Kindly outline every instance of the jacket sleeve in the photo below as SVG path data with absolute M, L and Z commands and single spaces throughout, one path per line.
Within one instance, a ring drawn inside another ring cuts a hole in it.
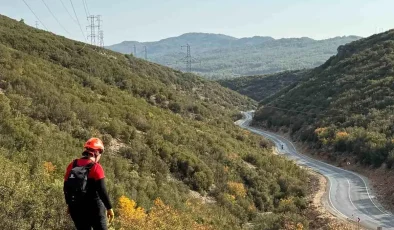
M 103 178 L 99 180 L 96 180 L 97 191 L 99 196 L 101 200 L 104 204 L 107 210 L 112 209 L 112 205 L 109 198 L 105 184 L 105 178 Z

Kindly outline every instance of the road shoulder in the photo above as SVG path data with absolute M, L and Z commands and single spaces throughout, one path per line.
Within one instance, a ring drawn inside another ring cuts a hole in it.
M 326 178 L 322 174 L 317 173 L 310 169 L 307 169 L 310 176 L 309 191 L 310 189 L 310 198 L 309 196 L 311 210 L 315 211 L 314 212 L 316 222 L 311 223 L 310 229 L 345 230 L 352 230 L 357 229 L 357 225 L 353 222 L 346 219 L 342 219 L 335 215 L 335 212 L 332 211 L 328 203 L 328 183 Z

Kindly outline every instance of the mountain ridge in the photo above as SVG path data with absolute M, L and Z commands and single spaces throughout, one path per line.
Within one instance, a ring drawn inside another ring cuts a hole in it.
M 136 57 L 145 57 L 144 50 L 147 46 L 147 55 L 149 60 L 157 63 L 181 70 L 185 70 L 185 65 L 186 49 L 180 49 L 188 43 L 191 47 L 191 55 L 193 59 L 192 71 L 210 79 L 215 79 L 254 75 L 259 75 L 299 69 L 311 68 L 324 63 L 330 56 L 335 55 L 337 47 L 361 38 L 356 36 L 339 36 L 332 38 L 321 40 L 315 40 L 307 37 L 297 38 L 287 38 L 275 39 L 271 37 L 256 36 L 247 38 L 236 38 L 225 35 L 198 33 L 188 33 L 177 37 L 169 38 L 154 42 L 140 43 L 142 42 L 123 42 L 120 44 L 109 46 L 108 48 L 117 52 L 128 54 L 133 53 L 135 44 L 137 51 Z
M 260 38 L 266 38 L 272 40 L 302 39 L 306 39 L 316 41 L 322 41 L 331 40 L 339 38 L 353 38 L 358 39 L 362 38 L 361 36 L 353 35 L 347 35 L 337 36 L 326 38 L 320 39 L 316 39 L 309 37 L 305 36 L 299 37 L 290 37 L 276 38 L 269 36 L 264 36 L 258 35 L 247 37 L 241 37 L 239 38 L 228 35 L 223 34 L 198 32 L 188 32 L 177 36 L 173 36 L 153 41 L 145 41 L 129 40 L 131 41 L 126 40 L 119 43 L 112 44 L 105 47 L 111 47 L 120 44 L 132 43 L 147 44 L 155 43 L 178 38 L 183 38 L 191 36 L 197 36 L 195 35 L 202 36 L 209 36 L 226 37 L 230 40 L 236 41 L 239 40 L 255 39 Z

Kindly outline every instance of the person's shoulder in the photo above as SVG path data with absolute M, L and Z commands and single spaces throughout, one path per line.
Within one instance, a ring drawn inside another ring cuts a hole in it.
M 76 159 L 73 160 L 69 163 L 67 168 L 69 168 L 73 166 L 74 162 Z
M 104 170 L 101 164 L 97 163 L 93 163 L 95 164 L 93 166 L 94 170 L 103 171 L 104 171 Z
M 104 178 L 105 176 L 103 168 L 99 163 L 95 163 L 93 167 L 92 168 L 93 173 L 93 177 L 95 180 L 99 180 Z

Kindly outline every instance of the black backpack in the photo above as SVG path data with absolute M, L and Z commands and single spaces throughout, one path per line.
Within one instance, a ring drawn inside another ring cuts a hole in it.
M 86 197 L 88 186 L 87 188 L 88 175 L 90 171 L 90 170 L 95 163 L 92 162 L 85 166 L 77 166 L 77 160 L 74 160 L 72 169 L 65 183 L 64 188 L 65 198 L 68 205 L 79 204 L 80 204 L 85 200 L 86 202 Z

